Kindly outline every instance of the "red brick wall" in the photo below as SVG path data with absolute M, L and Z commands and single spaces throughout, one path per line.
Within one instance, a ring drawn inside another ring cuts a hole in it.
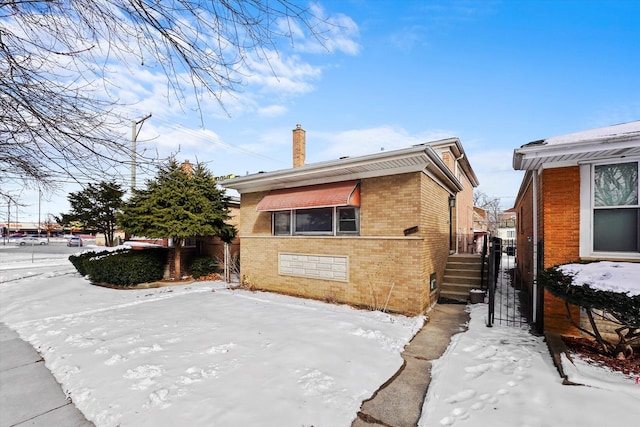
M 540 181 L 541 213 L 539 217 L 541 224 L 540 235 L 544 237 L 544 268 L 556 265 L 579 261 L 580 188 L 580 181 L 579 166 L 574 167 L 556 168 L 543 170 Z M 545 291 L 544 310 L 544 318 L 545 330 L 559 333 L 565 335 L 579 335 L 578 329 L 571 325 L 568 320 L 564 301 L 553 296 Z M 579 307 L 572 306 L 571 315 L 574 320 L 579 321 Z

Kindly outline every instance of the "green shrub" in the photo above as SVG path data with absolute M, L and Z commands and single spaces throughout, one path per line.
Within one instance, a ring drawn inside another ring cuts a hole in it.
M 192 261 L 190 268 L 192 277 L 195 279 L 214 273 L 218 271 L 217 264 L 214 259 L 208 256 L 198 256 Z
M 166 260 L 166 251 L 162 249 L 146 249 L 144 250 L 127 250 L 111 252 L 101 252 L 86 260 L 83 265 L 87 275 L 92 282 L 109 284 L 123 287 L 132 286 L 142 283 L 153 282 L 162 279 Z
M 114 252 L 105 250 L 100 252 L 89 251 L 83 252 L 77 255 L 72 255 L 68 258 L 80 275 L 85 276 L 88 274 L 86 269 L 85 264 L 88 260 L 96 257 L 100 257 Z M 115 252 L 129 251 L 127 249 L 121 249 Z

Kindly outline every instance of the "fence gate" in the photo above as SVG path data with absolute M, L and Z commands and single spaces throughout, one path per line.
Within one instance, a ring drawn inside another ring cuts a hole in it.
M 529 298 L 522 280 L 516 273 L 516 263 L 517 249 L 515 240 L 495 238 L 489 240 L 487 253 L 485 258 L 488 265 L 487 283 L 488 297 L 488 307 L 487 326 L 491 327 L 496 322 L 507 325 L 514 326 L 528 325 L 530 319 Z

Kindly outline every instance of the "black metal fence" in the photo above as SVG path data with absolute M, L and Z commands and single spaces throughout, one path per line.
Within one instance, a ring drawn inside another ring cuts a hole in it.
M 488 307 L 487 326 L 491 327 L 496 323 L 515 326 L 527 325 L 531 320 L 530 311 L 530 299 L 523 282 L 517 273 L 516 264 L 516 259 L 518 251 L 515 240 L 503 239 L 494 237 L 489 239 L 486 259 L 488 270 L 487 279 Z

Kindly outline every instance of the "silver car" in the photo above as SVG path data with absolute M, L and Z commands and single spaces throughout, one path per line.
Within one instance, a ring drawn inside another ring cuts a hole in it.
M 67 243 L 67 246 L 71 247 L 72 246 L 76 246 L 80 247 L 83 246 L 83 242 L 81 238 L 76 236 L 74 236 L 69 239 Z
M 28 245 L 46 245 L 48 244 L 48 240 L 49 239 L 35 236 L 25 236 L 27 237 L 23 237 L 16 239 L 14 243 L 17 245 L 23 246 Z

